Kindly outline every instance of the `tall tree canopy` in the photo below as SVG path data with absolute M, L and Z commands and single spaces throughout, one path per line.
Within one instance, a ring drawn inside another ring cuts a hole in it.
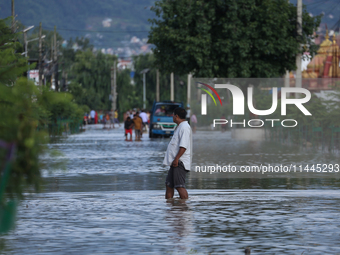
M 5 85 L 13 85 L 17 78 L 19 76 L 26 71 L 27 67 L 26 59 L 22 56 L 20 52 L 23 49 L 18 41 L 18 34 L 12 34 L 11 29 L 9 25 L 11 19 L 10 17 L 5 19 L 0 19 L 0 84 Z
M 111 110 L 111 104 L 110 98 L 111 92 L 111 69 L 117 56 L 106 55 L 100 52 L 95 53 L 90 49 L 83 51 L 77 51 L 75 54 L 75 61 L 72 66 L 69 78 L 71 81 L 69 88 L 75 99 L 76 103 L 83 105 L 87 105 L 89 108 L 97 110 Z M 134 88 L 130 83 L 130 75 L 128 71 L 117 71 L 117 89 L 118 97 L 117 99 L 118 103 L 117 108 L 131 106 L 123 103 L 124 101 Z M 118 109 L 122 111 L 127 109 Z
M 321 17 L 310 17 L 306 10 L 303 11 L 303 36 L 297 39 L 296 24 L 297 11 L 295 6 L 285 0 L 178 0 L 172 1 L 162 0 L 156 2 L 152 9 L 159 18 L 150 20 L 152 26 L 149 36 L 149 42 L 155 45 L 154 53 L 156 58 L 156 63 L 163 72 L 174 72 L 178 74 L 193 72 L 195 77 L 277 77 L 283 75 L 286 70 L 296 70 L 295 57 L 298 52 L 307 50 L 300 47 L 300 43 L 308 45 L 312 54 L 316 51 L 312 41 L 314 32 L 319 25 Z

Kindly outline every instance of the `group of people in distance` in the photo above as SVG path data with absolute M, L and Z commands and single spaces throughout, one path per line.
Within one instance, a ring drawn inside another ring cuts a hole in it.
M 132 129 L 136 130 L 135 131 L 135 141 L 141 141 L 142 135 L 144 130 L 148 130 L 148 126 L 150 122 L 150 112 L 143 109 L 142 110 L 136 109 L 127 111 L 123 116 L 124 118 L 124 125 L 126 141 L 132 141 Z M 118 117 L 118 111 L 117 109 L 114 111 L 107 111 L 107 112 L 91 110 L 90 113 L 84 113 L 83 125 L 92 124 L 104 124 L 103 128 L 108 129 L 115 128 L 114 124 L 121 126 Z M 190 124 L 192 128 L 193 133 L 197 132 L 196 131 L 197 119 L 194 113 L 190 116 L 190 105 L 186 109 L 187 112 L 186 119 Z M 129 140 L 128 138 L 128 134 L 130 134 Z
M 146 129 L 149 123 L 149 118 L 150 114 L 145 112 L 144 108 L 141 112 L 137 111 L 133 112 L 132 111 L 128 111 L 124 117 L 125 121 L 124 122 L 125 136 L 125 140 L 128 141 L 132 141 L 132 130 L 134 127 L 135 133 L 135 140 L 140 142 L 143 134 L 143 130 Z M 130 134 L 130 138 L 128 140 L 128 134 Z
M 120 123 L 118 119 L 118 110 L 112 111 L 102 112 L 104 111 L 99 111 L 99 114 L 97 111 L 93 110 L 91 110 L 89 114 L 85 113 L 83 119 L 83 123 L 84 125 L 93 124 L 104 124 L 104 127 L 102 128 L 106 129 L 106 125 L 108 124 L 108 129 L 114 128 L 114 125 L 115 123 L 119 125 L 120 127 Z

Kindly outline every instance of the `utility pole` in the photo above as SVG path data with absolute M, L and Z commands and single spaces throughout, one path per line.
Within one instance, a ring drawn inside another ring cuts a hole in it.
M 63 67 L 62 73 L 61 84 L 60 83 L 61 87 L 60 90 L 63 91 L 65 91 L 65 71 Z
M 53 42 L 54 40 L 52 36 L 51 41 L 51 61 L 53 69 L 51 77 L 51 86 L 52 88 L 54 84 L 54 89 L 56 88 L 55 84 L 55 80 L 54 78 L 55 74 L 54 69 L 55 68 L 54 61 L 54 56 L 53 52 L 54 44 Z
M 68 89 L 68 85 L 67 87 L 68 82 L 67 84 L 68 74 L 66 70 L 65 73 L 65 84 L 64 82 L 65 86 L 65 91 L 69 90 Z
M 42 84 L 42 74 L 43 70 L 42 65 L 42 25 L 40 21 L 39 28 L 39 86 L 42 86 L 43 82 Z
M 284 76 L 284 87 L 290 87 L 290 80 L 289 75 L 290 75 L 288 70 L 286 70 L 286 72 Z M 290 97 L 290 93 L 288 93 L 287 97 Z
M 21 31 L 24 33 L 24 40 L 25 54 L 26 59 L 28 56 L 28 48 L 27 50 L 28 43 L 27 36 L 27 32 L 33 28 L 35 27 L 33 26 L 29 26 L 31 27 L 28 27 Z
M 146 107 L 146 74 L 149 70 L 148 67 L 147 69 L 143 69 L 140 73 L 141 74 L 143 74 L 143 109 L 147 108 Z
M 54 28 L 54 64 L 55 78 L 54 76 L 55 80 L 55 90 L 58 91 L 59 91 L 58 76 L 58 62 L 57 58 L 58 50 L 57 40 L 56 31 L 56 25 Z
M 27 52 L 28 51 L 27 46 L 28 42 L 27 41 L 27 31 L 24 31 L 24 39 L 25 53 L 25 55 L 26 59 L 28 55 Z
M 157 68 L 156 73 L 156 101 L 158 102 L 160 101 L 160 97 L 159 84 L 159 71 Z
M 27 77 L 29 81 L 30 73 L 30 68 L 28 58 L 28 47 L 27 49 L 28 43 L 27 36 L 27 32 L 35 26 L 31 26 L 27 28 L 26 28 L 22 31 L 24 34 L 24 40 L 25 52 L 25 56 L 27 63 L 27 68 L 28 66 L 27 73 Z
M 117 108 L 117 91 L 116 93 L 117 81 L 116 76 L 117 64 L 115 60 L 114 63 L 114 99 L 113 97 L 114 101 L 113 100 L 114 104 L 113 110 L 114 112 Z
M 302 0 L 297 0 L 297 39 L 299 43 L 299 51 L 301 50 L 302 29 Z M 296 64 L 297 68 L 296 73 L 296 87 L 301 88 L 302 86 L 301 74 L 302 56 L 300 52 L 297 54 L 296 59 Z M 300 96 L 296 93 L 295 96 L 298 97 Z
M 285 78 L 284 83 L 284 87 L 290 87 L 289 74 L 289 70 L 286 70 Z M 287 0 L 289 5 L 289 3 L 291 2 L 288 0 Z M 287 95 L 288 97 L 290 96 L 288 95 Z
M 111 69 L 111 111 L 114 107 L 114 66 L 112 66 Z
M 143 72 L 143 109 L 145 109 L 146 105 L 146 72 Z
M 172 71 L 170 78 L 170 100 L 173 101 L 174 101 L 174 74 Z
M 116 89 L 116 61 L 114 61 L 114 66 L 111 67 L 111 90 L 112 104 L 111 106 L 113 113 L 116 109 L 116 100 L 117 96 Z
M 191 96 L 191 77 L 192 77 L 191 73 L 188 74 L 187 85 L 187 105 L 190 104 Z
M 11 3 L 12 18 L 12 32 L 14 35 L 15 31 L 15 11 L 14 0 L 12 0 Z

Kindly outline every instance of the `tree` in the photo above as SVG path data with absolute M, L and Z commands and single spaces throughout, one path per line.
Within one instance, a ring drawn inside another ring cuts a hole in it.
M 10 26 L 8 24 L 12 17 L 4 19 L 0 19 L 0 84 L 7 85 L 13 85 L 17 78 L 17 77 L 22 75 L 27 69 L 27 63 L 25 57 L 21 56 L 20 51 L 22 48 L 17 38 L 18 34 L 12 34 Z
M 146 92 L 147 90 L 146 99 L 146 108 L 151 109 L 153 103 L 156 98 L 156 73 L 157 67 L 155 63 L 155 58 L 153 54 L 148 54 L 144 55 L 140 55 L 134 58 L 135 75 L 134 77 L 135 85 L 139 101 L 138 100 L 139 105 L 135 107 L 141 107 L 143 104 L 143 76 L 140 72 L 145 69 L 150 69 L 148 73 L 146 73 Z M 179 75 L 175 74 L 175 81 L 174 79 L 175 87 L 175 98 L 174 98 L 176 102 L 186 101 L 187 93 L 187 75 Z M 166 72 L 160 72 L 159 81 L 160 79 L 160 100 L 170 100 L 170 74 Z
M 72 96 L 67 93 L 58 93 L 45 88 L 38 87 L 31 81 L 26 78 L 22 77 L 27 69 L 27 59 L 18 52 L 21 47 L 17 37 L 21 34 L 12 34 L 10 27 L 7 23 L 10 19 L 0 19 L 0 112 L 2 113 L 0 124 L 0 141 L 15 144 L 15 156 L 11 162 L 10 170 L 7 175 L 0 175 L 0 226 L 2 222 L 3 211 L 9 198 L 15 198 L 22 199 L 26 191 L 39 191 L 42 180 L 41 171 L 41 162 L 39 156 L 44 153 L 47 149 L 44 144 L 48 141 L 48 134 L 43 130 L 44 126 L 54 122 L 59 117 L 67 117 L 75 119 L 78 123 L 82 121 L 82 109 L 72 101 Z M 6 160 L 6 152 L 1 146 L 0 151 L 0 171 L 2 171 Z M 6 196 L 2 193 L 1 191 L 6 191 Z
M 156 59 L 156 64 L 160 67 L 161 71 L 172 72 L 179 74 L 193 73 L 195 77 L 222 77 L 239 78 L 260 77 L 264 78 L 282 76 L 286 70 L 295 70 L 295 56 L 300 50 L 300 43 L 308 45 L 312 55 L 316 49 L 313 45 L 313 33 L 320 24 L 321 16 L 310 17 L 305 8 L 303 12 L 303 33 L 302 38 L 296 38 L 296 7 L 284 0 L 192 0 L 171 1 L 163 0 L 156 2 L 152 9 L 158 18 L 149 20 L 153 24 L 149 36 L 149 42 L 155 45 L 154 52 Z
M 110 98 L 111 92 L 111 69 L 117 56 L 106 55 L 100 52 L 95 53 L 90 49 L 83 51 L 77 51 L 75 57 L 75 62 L 72 66 L 70 74 L 70 81 L 71 79 L 70 90 L 74 97 L 77 104 L 83 105 L 87 105 L 89 108 L 97 110 L 111 110 L 111 104 Z M 131 105 L 125 102 L 129 95 L 134 89 L 130 82 L 130 76 L 129 71 L 117 71 L 117 91 L 118 95 L 117 100 L 117 106 L 120 112 L 128 109 Z
M 126 69 L 117 72 L 117 94 L 118 92 L 117 101 L 117 107 L 120 113 L 121 114 L 132 108 L 136 107 L 140 107 L 140 100 L 142 97 L 137 93 L 136 88 L 135 86 L 131 85 L 130 70 Z
M 110 69 L 113 64 L 115 57 L 109 55 L 105 55 L 100 52 L 94 54 L 91 50 L 84 51 L 77 51 L 75 58 L 75 62 L 72 67 L 71 72 L 71 78 L 76 84 L 80 84 L 82 89 L 82 93 L 81 98 L 75 97 L 77 104 L 84 104 L 88 105 L 92 109 L 111 109 L 109 98 L 111 91 L 111 84 Z M 69 87 L 72 94 L 74 92 L 74 88 Z

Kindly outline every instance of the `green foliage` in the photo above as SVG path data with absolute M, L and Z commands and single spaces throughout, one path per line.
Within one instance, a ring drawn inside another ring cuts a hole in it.
M 336 127 L 340 127 L 340 108 L 339 110 L 340 102 L 340 88 L 339 90 L 340 81 L 338 81 L 337 88 L 329 96 L 325 101 L 324 99 L 325 111 L 320 113 L 323 114 L 324 118 L 322 121 L 328 120 L 327 123 L 329 126 Z
M 43 27 L 52 30 L 55 25 L 65 39 L 73 37 L 82 37 L 88 34 L 92 37 L 91 41 L 97 46 L 102 47 L 121 47 L 121 41 L 128 39 L 136 35 L 140 38 L 146 38 L 150 26 L 146 19 L 154 17 L 153 13 L 148 8 L 153 4 L 154 0 L 131 0 L 127 1 L 115 0 L 102 0 L 98 1 L 88 0 L 76 0 L 72 1 L 64 0 L 53 1 L 37 0 L 27 0 L 23 1 L 15 1 L 15 10 L 20 20 L 27 26 L 34 25 L 38 28 L 39 22 L 42 22 Z M 0 18 L 10 16 L 11 5 L 11 1 L 0 1 Z M 111 27 L 103 27 L 102 22 L 107 18 L 112 18 Z M 106 31 L 102 34 L 104 38 L 98 38 L 97 33 L 91 31 Z M 134 31 L 145 31 L 137 33 Z M 45 42 L 50 43 L 48 39 Z
M 73 102 L 73 97 L 70 93 L 64 92 L 60 92 L 58 93 L 43 87 L 38 100 L 40 106 L 49 113 L 49 121 L 55 122 L 54 121 L 59 118 L 64 119 L 66 118 L 82 120 L 83 114 L 84 114 L 83 110 L 84 108 L 79 106 Z
M 16 35 L 12 34 L 8 24 L 9 19 L 0 20 L 0 110 L 2 113 L 0 124 L 0 140 L 8 142 L 14 142 L 16 146 L 16 156 L 11 171 L 9 179 L 9 184 L 6 191 L 13 196 L 21 197 L 23 192 L 23 188 L 27 186 L 33 187 L 37 190 L 39 189 L 40 177 L 38 162 L 38 156 L 42 149 L 43 139 L 40 133 L 35 132 L 39 119 L 47 115 L 34 102 L 37 97 L 38 91 L 35 85 L 23 78 L 18 79 L 24 72 L 27 67 L 26 59 L 17 52 L 20 47 Z M 3 197 L 0 197 L 0 202 L 3 203 Z
M 118 92 L 117 101 L 117 107 L 119 111 L 120 115 L 130 109 L 135 107 L 139 107 L 141 106 L 140 101 L 142 97 L 137 92 L 136 87 L 131 84 L 130 74 L 130 70 L 126 69 L 118 72 L 117 81 L 117 94 Z
M 27 69 L 27 64 L 26 59 L 21 56 L 18 52 L 21 48 L 20 44 L 17 40 L 18 34 L 14 35 L 12 34 L 9 26 L 8 25 L 10 18 L 5 19 L 0 19 L 0 83 L 7 85 L 12 85 L 18 76 L 23 74 Z
M 324 120 L 329 118 L 327 115 L 327 110 L 326 106 L 323 101 L 313 94 L 311 98 L 308 102 L 302 105 L 313 115 L 311 116 L 307 116 L 302 113 L 300 109 L 299 109 L 293 104 L 288 104 L 286 110 L 287 118 L 294 119 L 298 121 L 299 125 L 311 125 L 318 126 L 322 123 L 328 126 L 329 125 Z M 256 89 L 254 93 L 254 101 L 256 105 L 255 109 L 263 110 L 270 109 L 273 101 L 272 96 L 267 90 Z M 281 98 L 279 98 L 277 104 L 276 110 L 273 114 L 264 116 L 259 116 L 260 118 L 262 117 L 265 119 L 282 119 L 281 110 Z
M 111 102 L 109 99 L 111 92 L 111 68 L 116 60 L 116 56 L 105 55 L 101 53 L 94 53 L 90 50 L 84 51 L 76 51 L 75 60 L 70 73 L 70 78 L 72 81 L 69 86 L 69 90 L 74 97 L 75 102 L 80 105 L 87 105 L 90 109 L 101 110 L 111 110 Z M 146 108 L 151 109 L 153 103 L 156 98 L 156 70 L 154 56 L 150 54 L 138 56 L 134 58 L 134 66 L 135 72 L 134 81 L 134 85 L 131 85 L 130 70 L 117 70 L 117 106 L 120 117 L 126 111 L 133 108 L 143 108 L 143 75 L 139 73 L 146 68 L 150 69 L 146 76 Z M 175 101 L 186 101 L 187 80 L 187 76 L 175 76 Z M 160 100 L 170 100 L 170 74 L 160 73 Z
M 70 87 L 70 91 L 75 97 L 76 102 L 82 105 L 86 104 L 92 109 L 111 109 L 109 97 L 111 90 L 111 67 L 116 59 L 116 57 L 114 56 L 102 54 L 101 52 L 93 53 L 90 49 L 85 51 L 76 51 L 75 62 L 72 67 L 71 73 L 74 83 Z
M 143 104 L 143 76 L 140 72 L 145 69 L 151 69 L 146 74 L 146 108 L 151 109 L 153 103 L 156 98 L 156 77 L 157 67 L 154 55 L 152 54 L 148 54 L 144 55 L 140 55 L 134 58 L 135 75 L 134 78 L 135 84 L 135 88 L 137 92 L 138 99 L 138 103 L 135 107 L 141 107 Z M 176 75 L 175 73 L 174 82 L 175 87 L 174 90 L 175 93 L 174 98 L 176 102 L 186 102 L 187 92 L 187 75 Z M 170 100 L 170 73 L 163 73 L 159 72 L 160 94 L 160 101 L 166 100 Z
M 339 112 L 340 90 L 337 89 L 327 100 L 317 97 L 314 93 L 308 102 L 302 105 L 313 115 L 311 116 L 306 116 L 294 105 L 287 104 L 287 114 L 285 118 L 281 115 L 281 99 L 279 99 L 276 111 L 272 114 L 267 116 L 258 116 L 258 118 L 265 119 L 275 119 L 279 120 L 288 119 L 293 119 L 297 121 L 298 125 L 292 128 L 282 128 L 278 121 L 274 125 L 273 129 L 270 122 L 265 123 L 266 127 L 275 134 L 284 134 L 287 139 L 288 135 L 297 144 L 305 144 L 308 142 L 315 146 L 319 143 L 326 145 L 328 149 L 333 149 L 333 128 L 337 128 L 340 127 L 340 116 Z M 265 91 L 257 89 L 255 93 L 254 100 L 256 103 L 256 108 L 262 110 L 269 109 L 272 105 L 272 95 Z
M 44 145 L 48 140 L 48 135 L 43 128 L 37 128 L 53 124 L 59 120 L 65 118 L 73 120 L 69 125 L 81 122 L 84 109 L 73 102 L 73 97 L 68 93 L 60 93 L 49 90 L 45 88 L 39 89 L 33 82 L 23 78 L 19 78 L 12 87 L 0 85 L 0 111 L 3 113 L 0 121 L 0 140 L 8 142 L 14 142 L 16 146 L 16 153 L 15 160 L 12 167 L 9 183 L 7 190 L 8 194 L 13 197 L 21 198 L 25 188 L 32 187 L 35 191 L 39 191 L 41 182 L 39 155 L 45 151 Z
M 16 148 L 15 157 L 11 169 L 8 183 L 6 189 L 8 196 L 21 199 L 24 193 L 27 189 L 40 190 L 41 181 L 39 156 L 45 151 L 45 145 L 48 139 L 48 134 L 37 127 L 49 125 L 54 122 L 59 118 L 70 118 L 79 123 L 82 119 L 83 112 L 84 108 L 79 106 L 73 102 L 73 97 L 68 93 L 60 93 L 48 90 L 46 87 L 42 88 L 37 87 L 33 82 L 22 77 L 27 68 L 27 60 L 18 52 L 20 49 L 20 45 L 17 41 L 17 34 L 12 34 L 7 23 L 8 19 L 4 20 L 0 20 L 0 109 L 1 114 L 0 123 L 0 140 L 11 143 L 15 143 Z M 0 163 L 3 163 L 4 157 L 4 151 L 0 150 Z M 5 202 L 5 200 L 0 193 L 0 204 Z M 0 164 L 2 168 L 4 164 Z
M 46 56 L 46 59 L 51 59 L 51 47 L 52 41 L 54 37 L 54 32 L 55 31 L 51 30 L 42 29 L 42 35 L 45 35 L 45 37 L 42 41 L 42 50 L 43 56 Z M 28 42 L 27 46 L 28 52 L 28 57 L 31 59 L 38 59 L 39 57 L 39 40 L 34 40 L 36 41 Z M 28 34 L 27 39 L 28 41 L 34 39 L 39 38 L 39 26 L 35 26 L 31 33 Z M 60 42 L 59 44 L 58 50 L 60 53 L 61 49 L 61 45 L 60 45 L 63 40 L 62 36 L 57 32 L 56 35 L 57 41 Z M 24 39 L 23 35 L 19 37 L 19 41 L 24 45 Z M 24 28 L 24 26 L 21 27 Z
M 174 1 L 161 0 L 156 2 L 152 9 L 159 19 L 151 19 L 152 26 L 148 41 L 155 45 L 154 53 L 156 58 L 156 65 L 164 72 L 174 72 L 178 74 L 186 74 L 192 72 L 195 77 L 245 77 L 275 77 L 282 76 L 286 70 L 295 70 L 295 56 L 300 50 L 300 43 L 312 45 L 313 33 L 320 24 L 321 16 L 310 17 L 306 10 L 303 11 L 303 37 L 296 39 L 296 7 L 284 0 L 266 0 L 262 1 L 246 0 L 210 0 L 194 1 L 190 0 Z M 313 56 L 316 47 L 310 47 Z
M 12 166 L 9 183 L 7 187 L 7 191 L 9 195 L 21 198 L 25 187 L 32 187 L 38 192 L 41 179 L 39 168 L 39 155 L 43 149 L 43 145 L 46 141 L 46 134 L 36 131 L 40 119 L 46 118 L 46 112 L 43 110 L 34 102 L 38 94 L 38 90 L 34 84 L 26 79 L 21 78 L 15 82 L 15 86 L 9 87 L 0 84 L 0 110 L 2 113 L 0 124 L 0 140 L 8 142 L 14 142 L 16 146 L 16 151 L 15 160 Z
M 69 86 L 69 90 L 74 97 L 76 103 L 80 105 L 86 105 L 89 109 L 102 110 L 111 110 L 111 103 L 110 99 L 111 91 L 111 68 L 114 64 L 114 61 L 118 59 L 114 56 L 102 54 L 101 52 L 95 53 L 90 49 L 83 51 L 77 51 L 75 54 L 75 61 L 71 68 L 70 77 L 72 81 Z M 130 70 L 118 70 L 116 74 L 117 76 L 117 105 L 120 115 L 127 110 L 134 107 L 141 107 L 140 102 L 141 98 L 136 90 L 136 86 L 131 85 Z

